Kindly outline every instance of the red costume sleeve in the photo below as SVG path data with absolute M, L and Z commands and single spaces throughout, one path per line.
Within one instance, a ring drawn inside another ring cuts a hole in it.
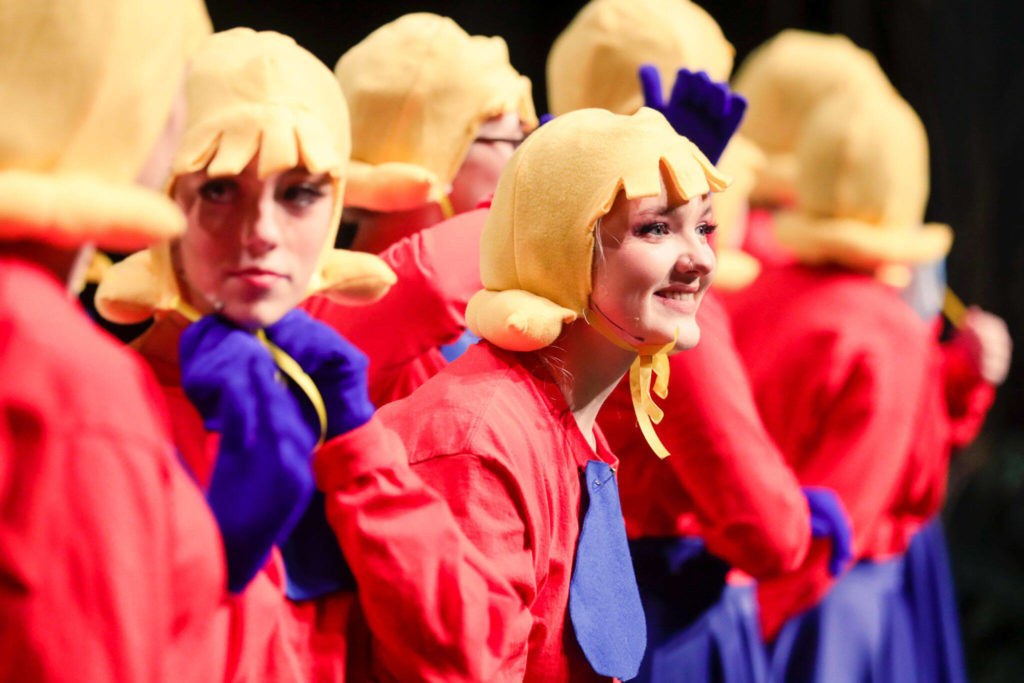
M 619 478 L 625 516 L 629 519 L 631 536 L 664 535 L 672 529 L 655 518 L 695 514 L 708 551 L 757 578 L 791 570 L 803 560 L 810 543 L 809 511 L 799 483 L 761 421 L 750 384 L 734 344 L 727 314 L 715 296 L 707 294 L 698 313 L 702 341 L 694 348 L 671 356 L 668 400 L 663 402 L 665 417 L 656 430 L 671 455 L 660 461 L 642 439 L 634 418 L 627 378 L 618 387 L 600 415 L 600 423 L 621 462 Z
M 790 340 L 793 352 L 784 357 L 764 358 L 759 362 L 781 364 L 776 386 L 767 389 L 760 403 L 767 425 L 780 424 L 780 444 L 790 453 L 804 485 L 825 486 L 837 492 L 850 515 L 854 533 L 853 546 L 855 557 L 871 556 L 870 549 L 891 547 L 895 541 L 886 537 L 898 531 L 891 528 L 889 512 L 907 473 L 908 458 L 921 404 L 920 396 L 905 394 L 904 387 L 923 387 L 927 349 L 916 349 L 910 339 L 901 354 L 883 346 L 892 339 L 884 334 L 875 337 L 871 331 L 857 335 L 855 324 L 844 334 L 826 330 Z M 812 603 L 826 591 L 832 577 L 811 563 L 824 561 L 828 555 L 813 552 L 805 566 L 781 582 L 762 582 L 759 587 L 765 633 L 771 638 L 784 619 Z M 789 593 L 789 587 L 800 587 L 800 592 Z M 796 419 L 786 417 L 796 411 Z
M 25 275 L 18 264 L 0 263 L 0 477 L 0 681 L 102 681 L 121 682 L 219 680 L 223 674 L 224 641 L 215 616 L 221 604 L 225 574 L 215 523 L 200 495 L 174 456 L 165 420 L 147 372 L 134 356 L 101 333 L 67 301 L 63 288 L 36 273 Z
M 360 428 L 329 442 L 318 452 L 314 464 L 318 485 L 327 493 L 328 516 L 359 586 L 359 599 L 374 640 L 373 651 L 377 674 L 397 681 L 522 680 L 526 649 L 531 620 L 520 596 L 490 562 L 499 557 L 503 568 L 522 565 L 522 576 L 534 576 L 529 553 L 523 546 L 522 521 L 498 503 L 509 498 L 506 489 L 484 469 L 463 468 L 459 493 L 448 500 L 474 501 L 491 500 L 492 516 L 483 511 L 473 518 L 509 543 L 493 554 L 472 544 L 462 532 L 446 502 L 411 470 L 402 443 L 375 419 Z
M 964 447 L 976 438 L 982 427 L 995 396 L 995 388 L 982 378 L 962 348 L 953 344 L 942 344 L 944 359 L 946 401 L 951 430 L 951 443 L 953 448 Z
M 396 398 L 373 389 L 401 382 L 395 377 L 424 354 L 457 340 L 465 328 L 465 310 L 469 297 L 481 289 L 479 270 L 479 240 L 487 209 L 477 209 L 456 216 L 399 241 L 380 254 L 397 275 L 398 280 L 385 297 L 370 306 L 341 306 L 320 295 L 307 300 L 302 307 L 314 317 L 330 325 L 369 356 L 371 396 L 377 404 Z M 420 379 L 421 383 L 443 365 L 443 358 L 437 367 Z

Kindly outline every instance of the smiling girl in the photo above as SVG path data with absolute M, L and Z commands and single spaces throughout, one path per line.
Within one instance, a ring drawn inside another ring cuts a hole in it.
M 668 351 L 694 346 L 700 335 L 694 316 L 712 277 L 716 261 L 706 239 L 711 229 L 709 193 L 725 188 L 725 181 L 692 143 L 676 134 L 660 114 L 645 109 L 630 117 L 587 109 L 561 116 L 531 135 L 513 156 L 501 178 L 481 241 L 481 270 L 485 289 L 473 297 L 466 313 L 470 328 L 484 339 L 409 397 L 381 410 L 383 421 L 404 439 L 416 471 L 445 497 L 466 533 L 515 588 L 533 623 L 526 643 L 504 661 L 503 677 L 518 680 L 599 680 L 610 675 L 625 679 L 635 676 L 644 648 L 644 621 L 627 548 L 615 480 L 616 461 L 594 421 L 601 404 L 627 371 L 636 385 L 636 411 L 647 419 L 658 411 L 648 393 L 652 370 L 659 374 L 654 391 L 661 390 Z

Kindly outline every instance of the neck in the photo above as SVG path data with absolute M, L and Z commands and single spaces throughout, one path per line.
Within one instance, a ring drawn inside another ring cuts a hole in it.
M 442 221 L 444 217 L 441 207 L 435 203 L 429 203 L 411 210 L 388 212 L 369 212 L 359 220 L 358 228 L 351 247 L 352 250 L 374 253 L 379 253 L 395 242 Z
M 580 430 L 592 448 L 597 448 L 593 430 L 597 415 L 604 402 L 625 374 L 636 357 L 636 353 L 617 347 L 581 319 L 567 326 L 555 343 L 541 352 L 541 358 L 550 370 L 566 401 Z

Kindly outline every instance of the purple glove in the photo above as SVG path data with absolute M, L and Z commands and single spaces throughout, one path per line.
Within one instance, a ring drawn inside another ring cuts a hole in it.
M 208 315 L 188 327 L 179 340 L 182 387 L 203 418 L 206 429 L 220 433 L 219 450 L 206 498 L 221 530 L 227 560 L 228 588 L 233 592 L 240 592 L 265 563 L 272 547 L 288 536 L 308 504 L 314 488 L 310 460 L 316 437 L 302 414 L 298 403 L 277 377 L 277 368 L 268 350 L 251 334 L 218 315 Z
M 661 112 L 678 133 L 690 139 L 708 158 L 712 163 L 717 163 L 727 144 L 739 126 L 748 103 L 742 96 L 732 93 L 726 84 L 712 82 L 704 71 L 693 73 L 686 69 L 679 69 L 668 103 L 663 100 L 660 75 L 656 66 L 648 64 L 640 67 L 639 74 L 646 106 Z
M 297 309 L 290 312 L 267 330 L 269 338 L 297 361 L 302 368 L 313 380 L 322 395 L 327 413 L 327 439 L 340 435 L 367 423 L 375 411 L 368 394 L 366 356 L 333 329 Z M 292 600 L 309 600 L 334 592 L 355 589 L 355 582 L 335 535 L 326 518 L 324 496 L 317 492 L 290 536 L 281 546 L 287 579 L 286 593 Z
M 807 500 L 810 511 L 812 538 L 831 538 L 832 550 L 829 565 L 830 572 L 834 577 L 839 575 L 852 557 L 852 528 L 849 518 L 841 501 L 832 489 L 806 486 L 801 488 Z
M 327 413 L 327 438 L 333 438 L 365 424 L 374 414 L 375 408 L 369 398 L 367 379 L 368 360 L 362 352 L 327 325 L 312 318 L 302 310 L 294 309 L 267 330 L 268 338 L 296 360 L 302 368 L 313 380 L 322 395 Z

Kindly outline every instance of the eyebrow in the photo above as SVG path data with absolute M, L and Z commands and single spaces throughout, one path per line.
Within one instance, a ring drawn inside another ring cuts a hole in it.
M 329 173 L 325 171 L 317 174 L 314 174 L 305 168 L 299 167 L 291 168 L 283 174 L 283 177 L 290 178 L 297 176 L 303 177 L 307 177 L 309 181 L 318 185 L 330 183 L 331 177 Z

